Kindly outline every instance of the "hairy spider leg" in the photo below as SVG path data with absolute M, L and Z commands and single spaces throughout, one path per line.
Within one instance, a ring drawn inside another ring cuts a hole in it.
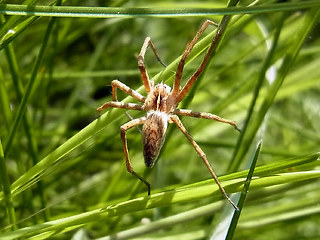
M 182 100 L 186 95 L 189 91 L 192 86 L 196 80 L 200 75 L 203 71 L 213 51 L 217 45 L 219 41 L 221 36 L 221 31 L 219 27 L 214 38 L 213 39 L 209 49 L 208 50 L 200 66 L 197 70 L 189 79 L 186 84 L 179 93 L 177 97 L 177 101 L 178 103 L 182 101 Z
M 238 208 L 229 197 L 224 189 L 221 184 L 218 178 L 214 172 L 209 162 L 206 157 L 206 155 L 200 147 L 193 139 L 190 134 L 189 134 L 177 115 L 172 115 L 171 117 L 170 115 L 170 120 L 175 123 L 182 132 L 190 142 L 198 154 L 202 159 L 204 163 L 210 172 L 215 181 L 224 197 L 225 197 L 232 206 L 237 210 L 239 210 Z
M 137 100 L 141 102 L 143 102 L 145 101 L 145 97 L 141 95 L 141 94 L 134 90 L 129 87 L 121 82 L 117 80 L 113 80 L 111 83 L 112 89 L 112 93 L 113 101 L 118 101 L 117 98 L 117 89 L 119 89 L 131 96 Z
M 173 97 L 181 94 L 180 87 L 182 75 L 185 63 L 186 58 L 188 57 L 191 51 L 201 35 L 209 25 L 213 25 L 217 26 L 217 24 L 212 21 L 208 20 L 206 20 L 202 25 L 195 36 L 192 41 L 188 44 L 186 49 L 182 56 L 177 68 L 172 93 Z M 200 74 L 203 70 L 204 67 L 207 62 L 208 58 L 209 58 L 212 51 L 213 50 L 210 51 L 211 48 L 213 49 L 215 45 L 212 47 L 212 43 L 210 47 L 210 48 L 205 57 L 201 65 L 202 66 L 203 66 L 199 73 Z M 190 85 L 190 87 L 192 86 L 193 82 L 189 83 L 190 79 L 186 85 Z M 177 102 L 178 104 L 181 100 Z
M 141 76 L 142 81 L 145 87 L 147 93 L 149 93 L 151 90 L 151 85 L 149 79 L 144 63 L 144 57 L 148 46 L 150 46 L 154 53 L 158 61 L 165 67 L 167 66 L 161 61 L 161 60 L 150 38 L 151 37 L 146 37 L 146 38 L 142 47 L 140 53 L 138 57 L 138 65 L 140 70 Z
M 192 41 L 188 45 L 178 65 L 172 92 L 170 93 L 170 97 L 175 100 L 174 107 L 183 99 L 192 86 L 195 81 L 203 71 L 220 38 L 221 33 L 219 28 L 199 68 L 189 79 L 181 91 L 180 88 L 180 84 L 185 61 L 189 54 L 201 35 L 209 24 L 217 25 L 208 19 L 201 27 Z M 238 130 L 239 130 L 235 122 L 210 113 L 197 112 L 185 109 L 173 109 L 169 112 L 165 112 L 169 117 L 168 122 L 173 123 L 174 122 L 192 144 L 198 154 L 204 162 L 218 186 L 224 196 L 236 210 L 238 209 L 228 196 L 226 192 L 221 185 L 217 177 L 211 167 L 207 159 L 205 154 L 196 142 L 192 138 L 185 128 L 177 115 L 181 115 L 214 120 L 232 125 Z M 97 109 L 99 113 L 104 109 L 109 107 L 133 110 L 146 111 L 145 106 L 145 101 L 148 99 L 117 80 L 113 80 L 112 83 L 112 90 L 113 102 L 106 103 Z M 148 195 L 150 195 L 150 184 L 133 170 L 130 160 L 127 146 L 126 131 L 127 130 L 138 125 L 146 123 L 147 117 L 141 117 L 143 118 L 134 119 L 127 123 L 121 126 L 121 137 L 123 142 L 123 146 L 126 158 L 126 162 L 127 170 L 145 184 L 148 189 Z M 145 40 L 138 57 L 138 65 L 140 70 L 142 81 L 145 87 L 149 98 L 149 94 L 154 87 L 153 82 L 149 80 L 147 72 L 144 65 L 144 57 L 148 46 L 150 46 L 160 63 L 165 66 L 160 59 L 154 46 L 149 37 L 148 36 Z M 117 90 L 118 88 L 144 104 L 142 105 L 138 104 L 117 102 Z M 158 107 L 160 99 L 160 95 L 156 98 Z
M 120 131 L 121 137 L 123 143 L 123 147 L 126 159 L 126 165 L 127 171 L 136 177 L 146 185 L 148 190 L 148 195 L 150 195 L 151 187 L 150 188 L 150 183 L 148 182 L 144 179 L 137 173 L 133 170 L 130 160 L 127 144 L 126 133 L 127 130 L 131 128 L 142 124 L 146 121 L 146 117 L 140 117 L 142 118 L 134 119 L 125 124 L 120 127 Z M 144 110 L 142 105 L 138 104 L 131 103 L 115 102 L 108 102 L 103 105 L 96 110 L 100 113 L 103 110 L 107 108 L 119 108 L 131 110 L 137 110 L 142 111 Z
M 148 195 L 150 195 L 151 187 L 150 183 L 148 182 L 137 173 L 133 170 L 130 160 L 127 144 L 126 131 L 131 128 L 142 124 L 146 121 L 146 117 L 142 117 L 137 119 L 132 120 L 125 124 L 120 127 L 121 134 L 121 138 L 123 143 L 123 147 L 126 159 L 126 167 L 128 172 L 129 172 L 136 177 L 147 186 L 148 190 Z
M 199 112 L 186 109 L 175 109 L 173 112 L 173 114 L 186 116 L 200 118 L 213 120 L 217 121 L 231 125 L 237 130 L 240 132 L 240 130 L 237 126 L 236 122 L 234 121 L 223 118 L 214 114 L 203 112 Z
M 100 114 L 101 111 L 107 108 L 118 108 L 132 110 L 136 110 L 143 111 L 143 106 L 139 104 L 130 103 L 116 102 L 108 102 L 97 108 L 98 113 Z

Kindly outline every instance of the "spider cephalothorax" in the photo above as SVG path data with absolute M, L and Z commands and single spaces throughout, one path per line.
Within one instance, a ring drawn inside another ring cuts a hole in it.
M 163 112 L 169 114 L 173 112 L 176 107 L 176 104 L 174 96 L 172 96 L 171 92 L 171 88 L 165 84 L 161 83 L 153 87 L 151 87 L 151 89 L 145 101 L 143 106 L 145 111 L 158 111 Z
M 120 108 L 143 111 L 147 112 L 146 116 L 132 120 L 120 127 L 121 135 L 126 161 L 127 170 L 142 181 L 148 188 L 148 195 L 150 195 L 150 184 L 132 169 L 127 146 L 126 131 L 131 128 L 143 123 L 142 133 L 145 164 L 148 167 L 152 167 L 157 159 L 164 142 L 168 123 L 175 123 L 193 146 L 198 154 L 200 156 L 216 182 L 222 193 L 235 209 L 237 209 L 236 205 L 232 202 L 221 185 L 204 153 L 197 143 L 192 138 L 183 125 L 178 116 L 181 115 L 214 120 L 230 124 L 238 129 L 236 123 L 213 114 L 209 113 L 197 112 L 189 110 L 176 108 L 189 91 L 195 81 L 202 72 L 220 36 L 219 29 L 213 40 L 200 66 L 187 82 L 183 88 L 180 87 L 181 78 L 186 58 L 187 58 L 200 36 L 209 24 L 215 24 L 207 19 L 203 24 L 192 41 L 188 45 L 180 61 L 176 72 L 172 92 L 170 87 L 163 83 L 160 83 L 154 86 L 154 82 L 150 81 L 144 65 L 144 57 L 148 46 L 150 46 L 158 59 L 162 63 L 149 37 L 146 38 L 138 58 L 138 65 L 141 73 L 141 77 L 147 93 L 147 97 L 142 96 L 141 94 L 117 80 L 112 81 L 112 91 L 113 101 L 106 103 L 97 109 L 99 113 L 106 108 Z M 117 87 L 118 88 L 144 104 L 125 103 L 118 102 L 116 94 Z

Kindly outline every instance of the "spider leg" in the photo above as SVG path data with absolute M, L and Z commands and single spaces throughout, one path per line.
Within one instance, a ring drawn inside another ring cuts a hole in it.
M 144 123 L 146 119 L 146 117 L 140 117 L 142 118 L 135 119 L 125 124 L 120 127 L 121 134 L 121 138 L 123 143 L 123 147 L 126 159 L 126 167 L 128 172 L 129 172 L 136 177 L 146 185 L 148 189 L 148 195 L 150 195 L 150 183 L 148 182 L 144 179 L 138 174 L 133 170 L 130 160 L 129 155 L 127 144 L 126 131 L 131 128 Z
M 113 80 L 111 83 L 112 87 L 112 93 L 113 101 L 118 101 L 117 98 L 117 88 L 118 88 L 124 92 L 128 94 L 137 100 L 141 102 L 143 102 L 145 101 L 145 97 L 141 95 L 141 94 L 134 90 L 129 87 L 121 82 L 117 80 Z
M 210 113 L 191 111 L 193 110 L 181 109 L 175 109 L 173 112 L 173 114 L 181 115 L 186 116 L 201 118 L 213 120 L 229 124 L 233 126 L 234 128 L 240 132 L 240 130 L 237 126 L 236 122 L 231 120 L 225 119 L 219 116 Z
M 150 92 L 151 88 L 151 87 L 148 75 L 144 65 L 144 57 L 148 46 L 150 46 L 154 53 L 158 61 L 165 67 L 167 66 L 161 61 L 161 60 L 149 36 L 145 40 L 138 57 L 138 64 L 140 71 L 142 80 L 144 85 L 147 92 L 148 93 Z
M 175 77 L 172 93 L 173 96 L 179 95 L 181 94 L 180 89 L 180 84 L 182 76 L 182 74 L 185 63 L 186 58 L 188 57 L 192 49 L 198 40 L 201 35 L 205 30 L 208 26 L 209 24 L 216 25 L 218 25 L 217 24 L 209 20 L 206 20 L 202 25 L 193 39 L 187 46 L 187 47 L 178 65 L 177 70 Z M 203 62 L 200 67 L 204 68 L 204 67 L 210 55 L 212 50 L 206 54 L 205 59 L 207 58 L 207 60 L 203 60 L 205 61 L 204 65 Z M 183 95 L 182 99 L 184 97 Z M 201 71 L 202 72 L 203 68 Z M 191 85 L 193 84 L 192 82 Z M 182 100 L 178 101 L 179 102 Z
M 190 142 L 193 146 L 198 154 L 202 159 L 204 163 L 210 172 L 215 181 L 224 197 L 225 197 L 232 206 L 237 210 L 238 210 L 238 207 L 232 201 L 229 197 L 224 189 L 221 184 L 218 178 L 214 172 L 209 162 L 206 157 L 206 155 L 200 147 L 193 139 L 190 134 L 189 134 L 185 128 L 177 115 L 172 115 L 170 118 L 171 121 L 175 123 L 182 132 Z
M 133 110 L 137 110 L 142 111 L 144 110 L 142 105 L 138 104 L 131 103 L 115 102 L 108 102 L 97 108 L 98 113 L 100 114 L 101 111 L 107 108 L 119 108 Z

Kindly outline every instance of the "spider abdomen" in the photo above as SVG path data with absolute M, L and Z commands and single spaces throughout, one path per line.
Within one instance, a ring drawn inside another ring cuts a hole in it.
M 146 167 L 152 167 L 157 159 L 165 140 L 166 133 L 168 122 L 168 114 L 158 111 L 152 111 L 148 113 L 147 118 L 143 126 L 143 144 L 144 148 L 143 150 Z

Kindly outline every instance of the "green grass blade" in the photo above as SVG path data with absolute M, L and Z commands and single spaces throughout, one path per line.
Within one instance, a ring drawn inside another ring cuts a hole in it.
M 175 225 L 183 224 L 196 219 L 212 215 L 218 210 L 221 205 L 217 203 L 214 203 L 203 206 L 184 212 L 155 221 L 151 222 L 151 223 L 140 226 L 130 229 L 119 232 L 115 234 L 97 239 L 98 240 L 124 239 L 128 239 L 146 234 L 156 232 L 154 231 L 170 228 Z
M 2 40 L 6 35 L 10 29 L 12 29 L 14 24 L 22 18 L 21 16 L 12 16 L 0 29 L 0 42 L 2 42 Z M 27 0 L 22 3 L 25 4 L 27 8 L 28 6 L 26 5 L 31 5 L 38 1 L 36 0 Z M 6 4 L 0 4 L 3 7 L 5 7 Z
M 10 43 L 16 38 L 26 29 L 40 17 L 29 17 L 29 18 L 25 20 L 16 26 L 11 28 L 1 39 L 0 42 L 0 50 L 7 46 Z M 14 17 L 16 17 L 15 15 Z
M 249 190 L 250 185 L 251 181 L 258 158 L 260 153 L 261 147 L 262 142 L 260 141 L 255 152 L 255 154 L 252 160 L 251 166 L 248 174 L 242 191 L 237 205 L 239 209 L 239 211 L 234 211 L 234 213 L 225 239 L 228 240 L 232 240 L 237 226 L 240 215 L 243 208 L 246 197 Z
M 65 218 L 36 225 L 0 235 L 3 239 L 13 239 L 21 237 L 29 237 L 41 234 L 66 229 L 71 230 L 89 222 L 105 219 L 139 211 L 164 206 L 180 203 L 184 203 L 192 201 L 197 201 L 204 198 L 216 195 L 216 197 L 221 198 L 221 194 L 218 187 L 213 184 L 209 186 L 194 187 L 179 191 L 175 190 L 154 194 L 150 196 L 137 198 L 131 200 L 110 205 L 107 204 L 104 206 L 91 211 Z M 320 171 L 310 171 L 306 172 L 300 172 L 280 174 L 276 175 L 253 179 L 251 183 L 251 189 L 254 190 L 285 183 L 296 182 L 311 179 L 316 179 L 320 177 Z M 237 189 L 241 189 L 246 179 L 240 179 L 235 181 L 231 181 L 227 183 L 222 183 L 226 189 L 230 189 L 227 185 L 231 186 L 237 185 Z
M 168 9 L 150 8 L 114 8 L 92 7 L 52 6 L 32 6 L 9 4 L 0 4 L 0 13 L 9 15 L 34 16 L 68 17 L 104 18 L 113 18 L 136 17 L 191 17 L 191 16 L 195 17 L 203 16 L 201 17 L 216 15 L 227 15 L 240 14 L 265 13 L 279 11 L 290 11 L 316 7 L 320 6 L 319 2 L 315 0 L 311 1 L 295 2 L 293 3 L 271 4 L 263 6 L 239 7 L 227 8 L 217 8 L 213 9 L 207 8 L 172 8 Z
M 317 203 L 320 196 L 317 191 L 316 194 L 311 196 L 311 198 L 301 200 L 296 202 L 286 203 L 280 202 L 275 206 L 271 208 L 265 208 L 261 205 L 259 211 L 254 211 L 250 212 L 246 215 L 242 215 L 243 222 L 238 224 L 239 228 L 249 228 L 262 226 L 272 224 L 278 223 L 284 221 L 291 221 L 300 218 L 304 216 L 311 217 L 320 213 L 320 208 Z M 256 220 L 259 219 L 259 221 Z

